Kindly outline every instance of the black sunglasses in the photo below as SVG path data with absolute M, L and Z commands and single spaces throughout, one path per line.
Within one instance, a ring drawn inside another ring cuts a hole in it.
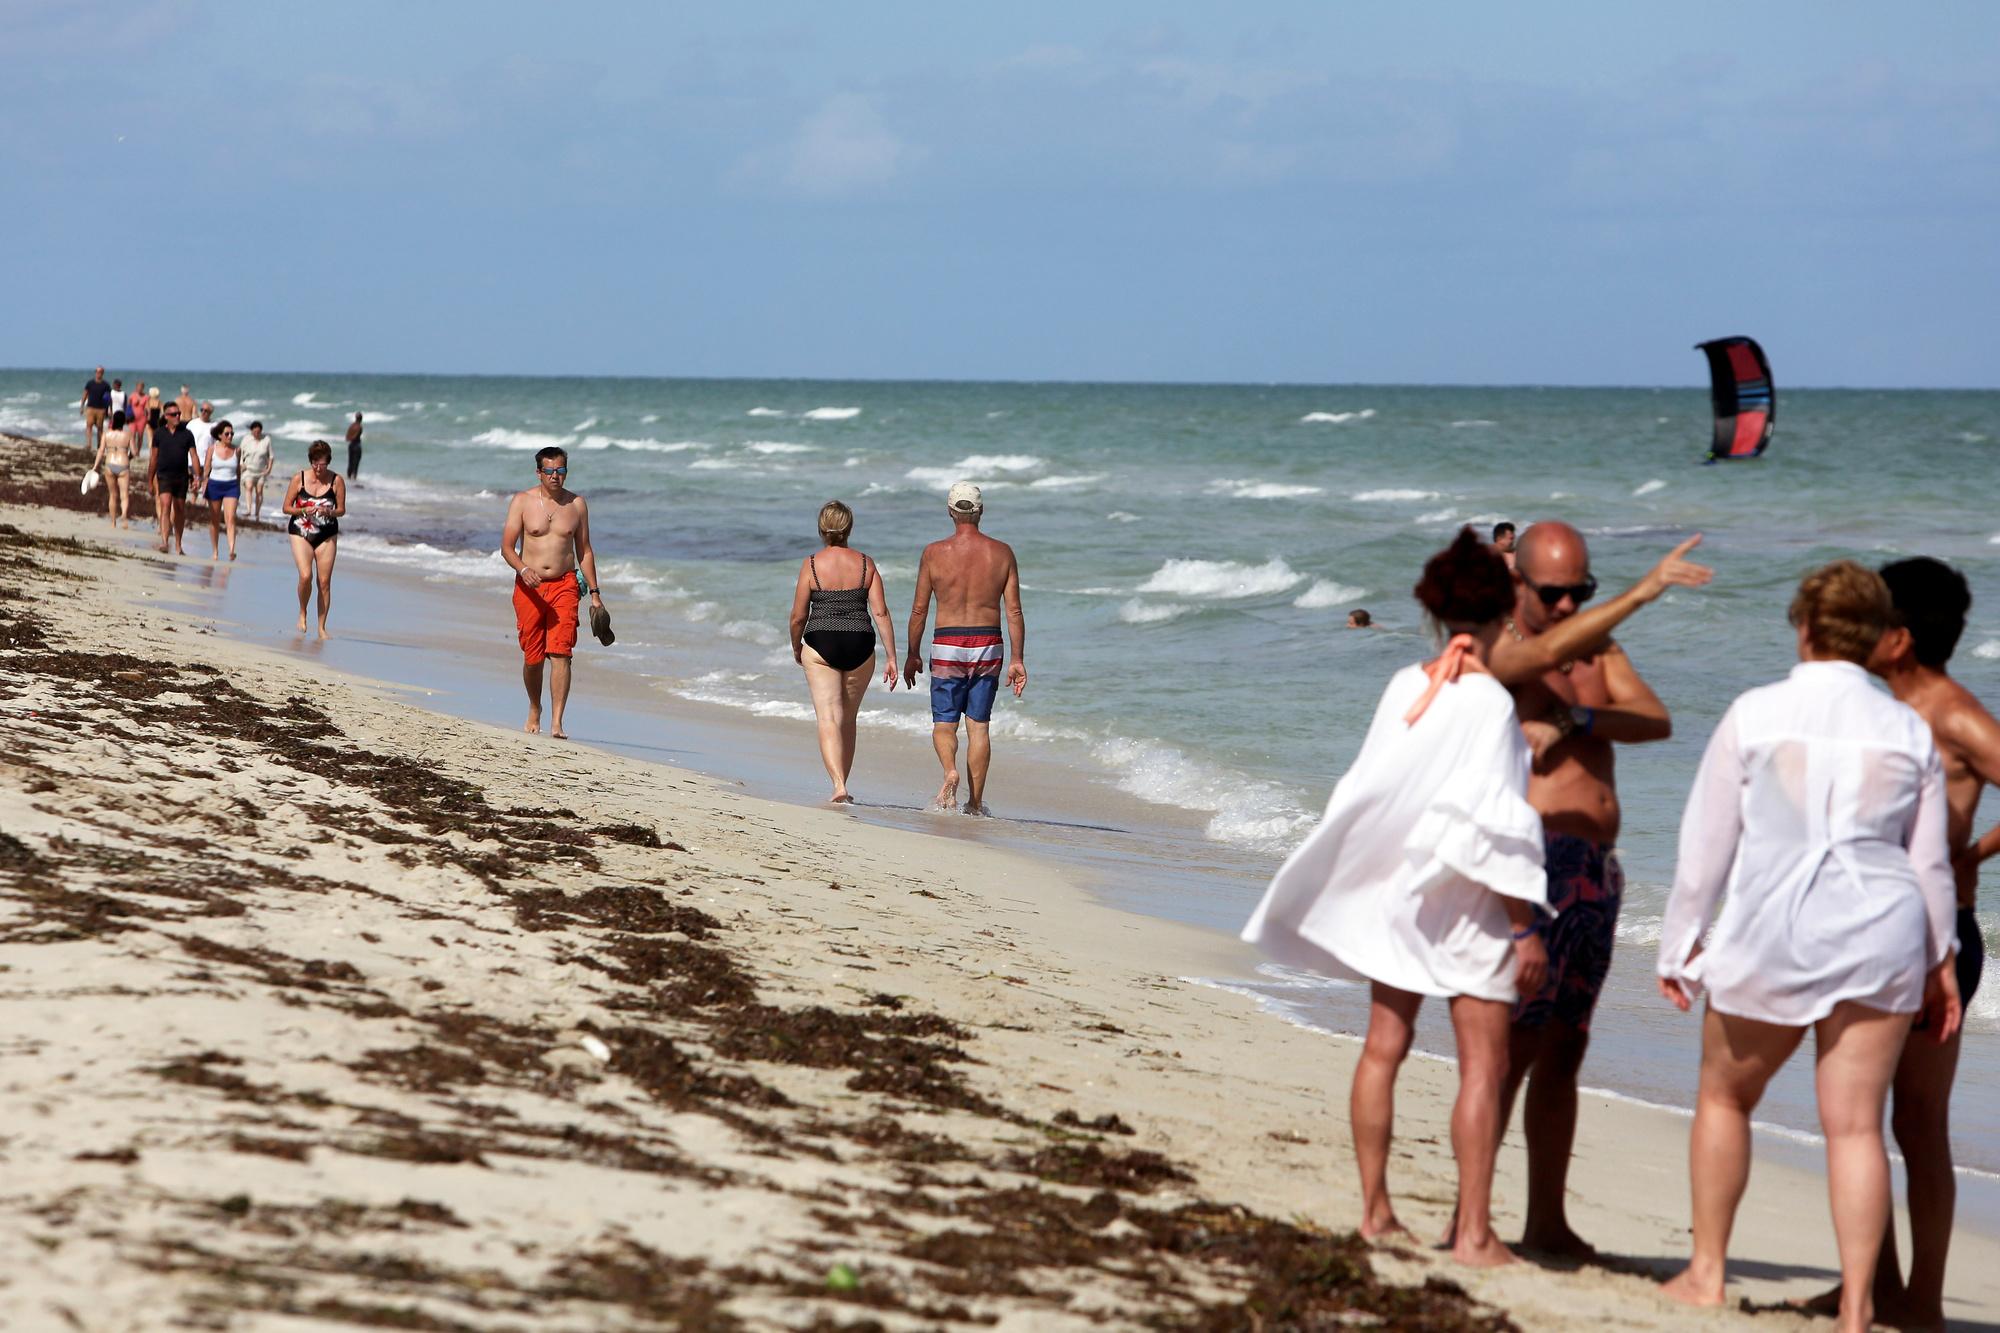
M 568 470 L 567 465 L 553 468 L 540 468 L 541 475 L 556 476 L 566 476 Z
M 1570 597 L 1575 605 L 1579 607 L 1594 597 L 1599 585 L 1594 576 L 1587 574 L 1583 582 L 1572 585 L 1537 585 L 1523 576 L 1523 582 L 1538 595 L 1544 607 L 1554 608 L 1566 596 Z

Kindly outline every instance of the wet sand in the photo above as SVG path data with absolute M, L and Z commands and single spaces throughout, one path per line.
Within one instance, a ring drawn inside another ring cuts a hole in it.
M 1059 868 L 1009 849 L 762 799 L 682 767 L 441 714 L 392 680 L 401 649 L 362 662 L 230 639 L 213 628 L 221 595 L 87 517 L 6 504 L 0 546 L 17 575 L 0 594 L 0 992 L 8 1001 L 0 1324 L 276 1326 L 286 1317 L 405 1327 L 916 1327 L 1281 1326 L 1348 1309 L 1406 1328 L 1750 1327 L 1742 1314 L 1691 1315 L 1659 1299 L 1645 1273 L 1672 1269 L 1686 1247 L 1685 1119 L 1597 1098 L 1585 1103 L 1575 1219 L 1628 1269 L 1464 1271 L 1430 1252 L 1360 1247 L 1343 1108 L 1354 1045 L 1270 1021 L 1242 997 L 1185 983 L 1248 965 L 1226 937 L 1103 907 Z M 1820 1177 L 1760 1163 L 1738 1225 L 1736 1295 L 1767 1303 L 1826 1283 L 1833 1254 Z M 1404 1075 L 1394 1178 L 1408 1222 L 1434 1232 L 1448 1211 L 1450 1067 L 1419 1059 Z M 1964 1232 L 1953 1255 L 1952 1312 L 1976 1328 L 2000 1319 L 1994 1243 Z M 1520 1151 L 1508 1148 L 1497 1193 L 1502 1231 L 1518 1227 Z M 367 605 L 343 568 L 333 625 L 367 623 Z M 22 453 L 1 444 L 20 498 Z M 1781 1313 L 1756 1328 L 1820 1327 Z

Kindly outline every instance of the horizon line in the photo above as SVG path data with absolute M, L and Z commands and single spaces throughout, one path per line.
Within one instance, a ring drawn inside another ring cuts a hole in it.
M 959 385 L 1101 387 L 1277 389 L 1546 389 L 1566 390 L 1705 391 L 1708 386 L 1700 381 L 1665 383 L 1599 383 L 1383 380 L 1341 381 L 1045 378 L 933 376 L 835 376 L 817 375 L 581 373 L 497 371 L 278 369 L 185 367 L 164 372 L 177 377 L 204 375 L 330 376 L 352 378 L 513 379 L 535 380 L 912 385 Z M 1989 393 L 2000 392 L 2000 386 L 1781 383 L 1776 386 L 1780 391 Z M 61 374 L 74 368 L 43 366 L 0 366 L 0 374 Z M 113 369 L 106 373 L 123 378 Z

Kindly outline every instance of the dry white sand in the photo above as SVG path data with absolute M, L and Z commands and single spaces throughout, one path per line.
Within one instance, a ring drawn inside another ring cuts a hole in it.
M 38 569 L 0 607 L 0 995 L 6 1000 L 0 1099 L 0 1326 L 300 1328 L 341 1322 L 433 1328 L 780 1327 L 820 1326 L 1078 1328 L 1169 1314 L 1194 1327 L 1249 1327 L 1244 1294 L 1275 1280 L 1268 1256 L 1358 1221 L 1343 1107 L 1355 1044 L 1277 1023 L 1244 998 L 1183 980 L 1245 968 L 1233 941 L 1102 907 L 1046 865 L 968 842 L 867 826 L 837 812 L 772 804 L 673 769 L 427 713 L 387 689 L 216 637 L 193 611 L 164 608 L 120 560 L 0 536 L 0 557 Z M 1374 1252 L 1385 1281 L 1449 1280 L 1524 1329 L 1749 1327 L 1752 1315 L 1675 1308 L 1648 1278 L 1686 1254 L 1685 1118 L 1587 1097 L 1573 1182 L 1577 1226 L 1632 1269 L 1463 1271 L 1432 1252 Z M 1822 1178 L 1760 1164 L 1737 1225 L 1734 1297 L 1771 1302 L 1825 1286 L 1834 1260 Z M 1450 1210 L 1449 1065 L 1417 1059 L 1405 1069 L 1393 1177 L 1406 1222 L 1435 1232 Z M 1950 1308 L 1970 1328 L 2000 1321 L 2000 1248 L 1962 1232 L 1953 1254 Z M 7 505 L 0 520 L 30 534 L 101 536 L 102 520 Z M 1521 1151 L 1510 1140 L 1496 1194 L 1503 1235 L 1519 1225 Z M 1057 1128 L 1064 1114 L 1116 1117 L 1132 1134 Z M 1201 1199 L 1303 1224 L 1305 1233 L 1222 1209 L 1174 1213 Z M 1756 1328 L 1822 1327 L 1794 1314 L 1764 1314 Z M 1439 1326 L 1438 1310 L 1390 1326 Z

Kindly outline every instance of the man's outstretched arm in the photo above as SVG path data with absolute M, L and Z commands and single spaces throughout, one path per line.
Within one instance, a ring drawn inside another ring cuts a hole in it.
M 1701 587 L 1712 580 L 1713 570 L 1684 558 L 1702 539 L 1700 533 L 1679 545 L 1629 589 L 1600 606 L 1583 611 L 1530 638 L 1503 635 L 1496 644 L 1486 666 L 1505 685 L 1528 683 L 1567 662 L 1601 646 L 1618 625 L 1673 586 Z

